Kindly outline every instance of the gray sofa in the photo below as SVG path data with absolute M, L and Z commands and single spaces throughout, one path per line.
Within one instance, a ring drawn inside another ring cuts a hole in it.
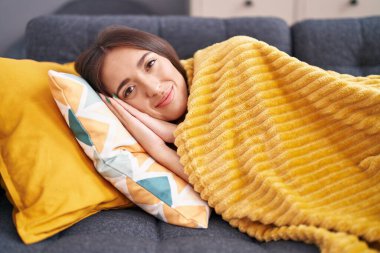
M 290 27 L 282 20 L 274 18 L 239 18 L 229 19 L 195 18 L 179 16 L 94 16 L 72 15 L 51 15 L 36 18 L 30 21 L 26 30 L 26 52 L 27 58 L 43 61 L 68 62 L 73 60 L 95 37 L 98 31 L 109 25 L 120 24 L 140 29 L 157 34 L 168 40 L 177 50 L 181 58 L 190 57 L 196 50 L 236 35 L 248 35 L 264 41 L 306 62 L 323 68 L 356 75 L 380 74 L 380 17 L 372 17 L 357 19 L 329 20 L 311 20 L 298 23 Z M 210 220 L 208 229 L 191 229 L 167 224 L 145 213 L 137 207 L 127 209 L 102 211 L 85 219 L 54 236 L 41 242 L 26 246 L 19 238 L 12 222 L 12 208 L 1 189 L 0 196 L 0 252 L 68 252 L 72 253 L 103 252 L 129 252 L 246 252 L 254 253 L 263 252 L 320 252 L 316 246 L 294 241 L 260 242 L 233 228 L 213 211 Z

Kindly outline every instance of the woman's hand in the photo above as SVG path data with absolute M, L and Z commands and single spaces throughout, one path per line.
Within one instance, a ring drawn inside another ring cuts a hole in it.
M 149 115 L 138 110 L 132 106 L 119 99 L 116 97 L 113 98 L 126 110 L 131 114 L 138 119 L 155 133 L 159 136 L 160 136 L 163 141 L 169 143 L 174 143 L 174 137 L 173 133 L 177 126 L 178 125 L 168 122 L 154 118 Z
M 104 95 L 100 94 L 101 97 L 104 102 L 113 113 L 121 122 L 124 126 L 143 148 L 147 152 L 155 159 L 155 154 L 159 153 L 162 148 L 162 146 L 166 146 L 165 142 L 156 134 L 154 132 L 121 106 L 115 99 L 106 97 Z
M 167 146 L 160 136 L 159 136 L 152 130 L 136 117 L 128 110 L 119 103 L 120 99 L 106 98 L 104 95 L 100 94 L 101 98 L 111 111 L 114 113 L 124 126 L 143 148 L 153 159 L 179 176 L 188 183 L 188 176 L 184 172 L 183 167 L 179 161 L 179 157 L 176 152 Z M 146 118 L 138 111 L 133 111 L 134 108 L 130 106 L 133 112 L 140 117 Z M 149 118 L 144 119 L 150 122 Z M 155 118 L 149 117 L 153 120 Z

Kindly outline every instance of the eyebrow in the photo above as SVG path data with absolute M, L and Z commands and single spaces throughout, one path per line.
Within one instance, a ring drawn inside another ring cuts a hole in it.
M 116 94 L 118 95 L 120 91 L 130 80 L 131 79 L 127 78 L 123 80 L 122 80 L 117 89 Z M 136 67 L 141 68 L 142 64 L 143 64 L 146 57 L 151 53 L 153 52 L 146 52 L 139 60 Z

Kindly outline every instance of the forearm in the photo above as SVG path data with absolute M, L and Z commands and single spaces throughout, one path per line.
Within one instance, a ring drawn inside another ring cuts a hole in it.
M 129 126 L 129 130 L 146 152 L 155 160 L 166 168 L 174 173 L 179 176 L 187 182 L 188 182 L 188 178 L 183 171 L 183 166 L 179 163 L 179 157 L 175 151 L 168 147 L 163 140 L 158 137 L 154 132 L 150 131 L 144 131 L 144 126 L 142 122 L 136 120 L 136 124 Z
M 176 152 L 172 149 L 165 145 L 162 145 L 160 149 L 161 151 L 157 161 L 162 165 L 183 179 L 187 182 L 189 182 L 188 177 L 184 172 L 184 168 L 180 162 L 180 158 Z
M 143 114 L 137 112 L 131 107 L 131 111 L 135 111 L 135 115 L 139 115 L 139 118 L 134 116 L 124 107 L 113 99 L 106 99 L 102 94 L 101 97 L 105 102 L 110 109 L 118 118 L 124 126 L 128 131 L 151 157 L 165 167 L 172 171 L 183 179 L 188 182 L 187 176 L 184 174 L 183 167 L 179 161 L 179 157 L 176 152 L 168 147 L 162 138 L 145 124 L 141 117 Z M 176 125 L 167 122 L 161 121 L 172 125 L 167 125 L 171 131 L 171 135 L 174 130 Z M 154 122 L 155 119 L 151 117 L 149 122 Z M 160 123 L 159 125 L 166 125 Z
M 146 152 L 152 156 L 155 160 L 166 168 L 170 170 L 174 173 L 179 176 L 187 182 L 188 182 L 188 178 L 184 171 L 182 166 L 179 161 L 179 157 L 175 151 L 167 146 L 163 140 L 152 130 L 146 131 L 146 127 L 143 123 L 136 119 L 130 116 L 130 120 L 134 122 L 133 124 L 128 124 L 128 129 L 132 135 L 136 138 L 137 142 L 143 147 Z

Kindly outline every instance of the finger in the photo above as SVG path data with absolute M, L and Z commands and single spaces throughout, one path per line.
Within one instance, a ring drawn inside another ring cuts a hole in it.
M 117 107 L 114 106 L 118 104 L 110 97 L 108 97 L 102 94 L 100 94 L 101 98 L 110 110 L 116 115 L 121 115 L 126 112 L 124 111 L 126 110 L 119 110 L 121 106 Z
M 109 98 L 104 95 L 100 93 L 99 94 L 99 95 L 103 102 L 109 107 L 110 103 Z
M 127 117 L 126 120 L 130 122 L 134 121 L 134 124 L 136 124 L 145 129 L 145 131 L 147 131 L 152 133 L 155 135 L 156 135 L 152 130 L 136 117 L 133 116 L 132 113 L 131 113 L 119 104 L 114 98 L 110 98 L 110 100 L 114 110 L 120 115 L 124 118 Z
M 115 110 L 120 114 L 123 115 L 134 116 L 131 113 L 122 106 L 113 98 L 109 98 L 110 102 L 114 109 Z
M 120 111 L 116 108 L 115 107 L 116 102 L 112 101 L 112 98 L 105 96 L 102 94 L 100 94 L 100 96 L 103 101 L 115 116 L 124 124 L 123 120 L 125 120 L 125 118 L 129 116 L 132 117 L 132 115 L 131 115 L 124 110 Z
M 106 103 L 108 107 L 112 112 L 119 120 L 129 132 L 133 135 L 137 133 L 135 128 L 137 128 L 133 126 L 138 126 L 141 130 L 146 131 L 151 131 L 131 114 L 115 101 L 116 100 L 110 97 L 107 97 L 101 94 L 101 96 L 102 100 Z M 147 128 L 144 130 L 142 129 Z M 141 138 L 136 138 L 139 139 Z
M 110 98 L 111 103 L 113 106 L 113 108 L 119 116 L 118 117 L 119 119 L 122 118 L 121 122 L 144 149 L 149 152 L 152 148 L 152 143 L 163 143 L 163 140 L 155 133 L 143 123 L 126 110 L 112 98 Z
M 103 94 L 99 93 L 99 95 L 102 100 L 106 105 L 109 109 L 110 107 L 111 106 L 109 101 L 107 101 L 108 97 L 106 100 L 106 98 Z
M 155 133 L 144 124 L 136 118 L 130 113 L 121 106 L 115 99 L 111 98 L 101 95 L 102 100 L 106 102 L 107 105 L 112 112 L 120 121 L 126 129 L 136 140 L 143 148 L 145 150 L 149 153 L 154 153 L 152 150 L 154 146 L 152 143 L 154 143 L 157 145 L 164 143 L 162 139 Z
M 155 118 L 146 113 L 143 113 L 137 109 L 114 96 L 113 97 L 114 101 L 115 101 L 123 108 L 127 111 L 128 111 L 135 117 L 139 120 L 146 126 L 159 136 L 164 140 L 168 142 L 173 142 L 172 135 L 167 133 L 172 132 L 178 126 L 174 124 L 160 119 Z
M 114 97 L 114 100 L 126 110 L 128 110 L 133 116 L 134 114 L 134 116 L 139 118 L 141 116 L 145 114 L 134 107 L 130 105 L 122 100 L 116 97 Z
M 112 107 L 112 109 L 111 109 L 115 116 L 120 120 L 122 124 L 130 130 L 129 127 L 129 123 L 130 125 L 133 120 L 137 120 L 135 117 L 126 110 L 117 104 L 112 98 L 109 99 Z
M 131 120 L 135 119 L 136 120 L 131 114 L 124 110 L 121 112 L 113 106 L 117 102 L 113 102 L 111 98 L 107 98 L 110 99 L 107 101 L 108 105 L 107 105 L 111 111 L 117 118 L 127 130 L 130 134 L 134 135 L 134 131 L 132 126 L 131 128 L 131 124 L 133 124 L 133 121 Z
M 103 102 L 104 100 L 104 95 L 100 93 L 98 93 L 98 94 L 102 100 Z

